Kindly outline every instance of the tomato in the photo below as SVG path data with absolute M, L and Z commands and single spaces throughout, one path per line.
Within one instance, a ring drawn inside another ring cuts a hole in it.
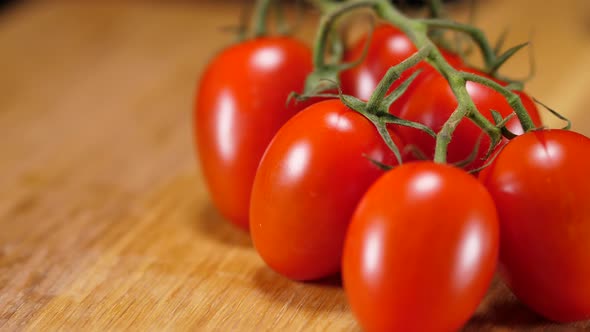
M 384 172 L 368 159 L 391 165 L 395 164 L 395 157 L 385 144 L 372 123 L 360 114 L 347 108 L 338 100 L 329 100 L 314 104 L 291 119 L 276 134 L 262 159 L 254 181 L 251 200 L 250 221 L 251 236 L 256 249 L 265 262 L 278 273 L 295 280 L 311 280 L 329 276 L 339 272 L 344 236 L 354 208 L 371 183 Z M 393 132 L 392 137 L 400 144 Z
M 308 104 L 291 103 L 286 107 L 286 101 L 290 92 L 302 90 L 306 76 L 312 69 L 311 52 L 307 46 L 293 39 L 284 37 L 269 37 L 251 40 L 233 46 L 220 53 L 206 68 L 199 85 L 194 115 L 194 128 L 199 160 L 204 177 L 213 202 L 223 216 L 244 229 L 248 228 L 249 205 L 251 188 L 258 164 L 268 144 L 278 129 L 290 118 Z
M 440 130 L 457 106 L 457 101 L 445 78 L 437 72 L 422 80 L 400 113 L 400 117 L 427 125 L 436 132 Z M 478 168 L 484 164 L 484 158 L 490 144 L 490 139 L 482 130 L 469 119 L 464 118 L 456 129 L 448 148 L 447 160 L 450 164 L 468 159 L 476 146 L 478 139 L 482 137 L 478 152 L 474 160 L 465 167 L 467 170 Z M 505 117 L 511 114 L 513 110 L 503 96 L 494 90 L 478 83 L 467 82 L 466 88 L 481 114 L 493 122 L 491 110 L 495 110 Z M 405 127 L 401 127 L 397 129 L 401 138 L 408 144 L 415 145 L 426 157 L 433 159 L 436 140 L 427 134 L 416 129 Z M 539 113 L 534 102 L 524 92 L 516 91 L 536 126 L 542 125 Z M 522 134 L 523 130 L 516 116 L 507 123 L 507 128 L 516 134 Z M 466 70 L 484 76 L 486 75 L 471 69 Z
M 490 285 L 497 262 L 499 235 L 498 217 L 492 198 L 476 178 L 455 167 L 431 162 L 410 162 L 391 170 L 372 185 L 359 204 L 354 213 L 346 238 L 343 257 L 343 283 L 350 307 L 366 331 L 455 331 L 465 323 L 476 309 Z
M 527 133 L 512 140 L 494 161 L 492 165 L 481 172 L 480 179 L 489 190 L 497 206 L 501 225 L 501 274 L 518 298 L 539 314 L 556 321 L 567 322 L 590 318 L 590 178 L 587 173 L 590 168 L 590 139 L 580 134 L 563 130 L 541 130 Z
M 389 68 L 400 63 L 415 53 L 417 49 L 412 42 L 404 33 L 394 26 L 383 24 L 375 28 L 366 56 L 359 65 L 341 73 L 341 83 L 343 92 L 355 96 L 367 101 L 376 87 Z M 397 87 L 414 72 L 419 69 L 424 70 L 412 83 L 407 90 L 390 108 L 390 112 L 395 115 L 399 114 L 401 108 L 412 94 L 419 82 L 426 77 L 427 73 L 435 71 L 427 62 L 422 62 L 403 73 L 400 78 L 392 86 L 392 90 Z M 366 47 L 367 35 L 355 43 L 345 54 L 343 59 L 347 62 L 352 62 L 361 58 Z M 442 51 L 446 59 L 454 66 L 460 65 L 462 61 L 458 56 L 448 52 Z

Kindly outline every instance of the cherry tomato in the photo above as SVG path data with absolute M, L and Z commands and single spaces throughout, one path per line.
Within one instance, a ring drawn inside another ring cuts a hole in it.
M 306 76 L 312 69 L 311 52 L 307 46 L 293 39 L 282 37 L 271 37 L 251 40 L 233 46 L 220 53 L 207 67 L 199 84 L 194 116 L 195 135 L 201 168 L 213 202 L 223 216 L 244 229 L 248 229 L 248 215 L 251 187 L 258 164 L 268 144 L 278 129 L 290 118 L 308 104 L 289 103 L 286 107 L 286 102 L 290 92 L 302 90 Z
M 404 106 L 400 114 L 402 118 L 427 125 L 436 132 L 440 130 L 457 106 L 457 101 L 445 78 L 437 73 L 433 73 L 423 79 L 416 88 L 415 92 Z M 456 129 L 448 148 L 447 162 L 452 163 L 463 161 L 469 158 L 476 146 L 478 140 L 482 136 L 476 157 L 464 169 L 476 169 L 484 164 L 484 158 L 490 144 L 490 139 L 480 128 L 468 119 L 464 118 Z M 491 110 L 495 110 L 505 117 L 511 114 L 513 110 L 503 96 L 494 90 L 478 83 L 468 82 L 466 87 L 480 113 L 493 122 Z M 397 129 L 401 138 L 408 144 L 414 145 L 428 158 L 432 159 L 434 155 L 435 139 L 421 131 L 406 127 L 401 127 Z M 535 104 L 524 92 L 516 91 L 536 126 L 541 126 L 541 119 Z M 508 122 L 507 128 L 516 134 L 520 134 L 524 131 L 516 117 Z M 484 76 L 486 75 L 471 69 L 466 70 Z
M 552 320 L 566 322 L 590 318 L 590 178 L 587 173 L 590 168 L 590 139 L 580 134 L 563 130 L 541 130 L 527 133 L 510 141 L 490 167 L 481 172 L 480 179 L 489 190 L 497 206 L 501 225 L 501 273 L 516 296 L 536 312 Z
M 311 280 L 329 276 L 340 271 L 343 240 L 354 208 L 371 183 L 384 172 L 369 159 L 386 164 L 395 165 L 395 157 L 385 144 L 372 123 L 360 114 L 347 108 L 338 100 L 329 100 L 314 104 L 291 119 L 280 129 L 270 144 L 262 159 L 253 184 L 250 215 L 250 229 L 254 246 L 262 258 L 272 269 L 289 278 L 297 280 Z M 396 142 L 397 138 L 392 132 L 392 136 Z
M 374 90 L 389 68 L 400 63 L 415 53 L 417 49 L 411 41 L 404 33 L 394 26 L 384 24 L 375 28 L 366 56 L 359 65 L 341 73 L 341 83 L 343 92 L 355 96 L 367 101 Z M 436 71 L 424 61 L 417 65 L 403 73 L 400 78 L 392 85 L 391 91 L 397 87 L 414 72 L 419 69 L 424 70 L 412 83 L 407 90 L 390 108 L 391 114 L 398 115 L 402 107 L 413 93 L 417 85 L 430 72 Z M 366 47 L 367 35 L 355 43 L 345 54 L 343 59 L 347 62 L 352 62 L 361 58 Z M 463 61 L 456 55 L 443 51 L 445 58 L 454 66 L 459 66 Z
M 465 323 L 476 309 L 489 287 L 497 262 L 499 235 L 498 217 L 493 201 L 486 189 L 474 177 L 455 167 L 429 162 L 410 162 L 389 171 L 372 185 L 355 210 L 346 238 L 343 257 L 343 283 L 350 306 L 363 328 L 368 331 L 455 331 Z

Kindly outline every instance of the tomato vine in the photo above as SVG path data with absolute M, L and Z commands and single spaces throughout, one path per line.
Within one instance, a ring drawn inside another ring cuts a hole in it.
M 453 133 L 462 119 L 467 117 L 483 130 L 491 139 L 489 154 L 502 138 L 502 127 L 492 123 L 478 110 L 467 90 L 466 85 L 469 81 L 481 84 L 495 90 L 503 96 L 511 106 L 525 131 L 534 130 L 536 127 L 524 106 L 518 94 L 489 78 L 456 69 L 449 64 L 429 34 L 430 29 L 437 28 L 451 29 L 465 33 L 470 36 L 481 50 L 486 67 L 491 72 L 495 72 L 502 63 L 525 45 L 518 45 L 498 56 L 482 31 L 470 25 L 454 22 L 450 20 L 441 18 L 411 18 L 405 15 L 395 6 L 385 0 L 353 0 L 340 3 L 329 1 L 313 1 L 316 5 L 319 3 L 324 12 L 314 48 L 315 69 L 306 82 L 306 92 L 311 92 L 311 87 L 317 89 L 322 79 L 333 81 L 337 80 L 338 72 L 344 69 L 336 65 L 326 66 L 323 61 L 328 32 L 333 22 L 339 17 L 345 14 L 362 8 L 370 9 L 382 19 L 402 30 L 418 49 L 424 49 L 428 50 L 423 56 L 425 61 L 432 65 L 448 82 L 450 87 L 458 102 L 457 107 L 440 130 L 436 134 L 434 161 L 440 163 L 446 163 L 448 146 L 451 141 Z M 407 64 L 395 66 L 395 71 L 399 72 L 409 68 Z M 382 93 L 376 91 L 374 99 L 383 97 Z M 411 125 L 407 122 L 399 124 L 406 125 Z M 499 120 L 500 125 L 506 121 Z

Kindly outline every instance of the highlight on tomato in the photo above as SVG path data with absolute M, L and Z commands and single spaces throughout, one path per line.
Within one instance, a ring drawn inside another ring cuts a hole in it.
M 490 166 L 482 171 L 479 177 L 492 196 L 498 209 L 501 226 L 501 275 L 518 298 L 536 312 L 554 321 L 567 322 L 590 319 L 590 175 L 590 139 L 580 134 L 564 130 L 541 130 L 530 132 L 511 140 Z
M 263 153 L 273 136 L 285 122 L 309 103 L 285 103 L 291 91 L 302 91 L 306 76 L 312 69 L 311 51 L 306 45 L 290 37 L 261 37 L 236 44 L 226 49 L 216 56 L 205 70 L 198 88 L 194 112 L 194 129 L 200 167 L 213 203 L 225 218 L 243 229 L 248 230 L 249 201 L 251 189 L 256 170 Z
M 339 100 L 329 100 L 314 104 L 292 118 L 277 133 L 262 158 L 253 185 L 250 210 L 250 230 L 254 246 L 267 265 L 280 274 L 295 280 L 312 280 L 330 276 L 340 271 L 342 248 L 346 231 L 354 208 L 367 189 L 384 171 L 374 162 L 392 165 L 396 165 L 396 158 L 370 121 L 359 113 L 348 108 Z M 395 142 L 402 146 L 394 133 L 389 132 Z
M 343 284 L 351 309 L 363 328 L 368 331 L 454 331 L 460 328 L 472 315 L 489 287 L 497 262 L 499 235 L 497 212 L 492 198 L 484 187 L 476 178 L 461 170 L 449 165 L 430 162 L 410 162 L 402 165 L 388 172 L 372 185 L 355 210 L 346 239 L 343 257 Z

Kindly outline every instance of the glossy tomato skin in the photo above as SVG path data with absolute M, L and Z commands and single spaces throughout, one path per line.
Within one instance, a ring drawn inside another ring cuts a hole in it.
M 470 318 L 488 289 L 497 263 L 499 236 L 499 227 L 497 213 L 491 197 L 484 187 L 472 176 L 461 170 L 448 165 L 435 164 L 431 162 L 410 162 L 388 172 L 372 185 L 359 204 L 354 213 L 346 238 L 343 257 L 343 281 L 346 294 L 353 312 L 366 331 L 456 331 Z
M 561 130 L 543 130 L 530 132 L 514 139 L 503 149 L 492 165 L 481 172 L 480 179 L 490 192 L 497 205 L 501 226 L 501 274 L 518 298 L 538 313 L 554 321 L 567 322 L 590 318 L 590 180 L 588 173 L 590 169 L 590 139 L 574 132 Z
M 342 248 L 346 229 L 355 206 L 371 183 L 384 172 L 367 158 L 393 166 L 396 162 L 393 154 L 386 146 L 373 125 L 362 115 L 349 109 L 338 100 L 329 100 L 314 104 L 291 119 L 281 128 L 269 146 L 260 164 L 253 186 L 250 216 L 250 231 L 255 248 L 266 263 L 275 271 L 289 278 L 297 280 L 312 280 L 330 276 L 340 271 Z M 400 144 L 396 136 L 392 133 L 395 141 Z
M 440 130 L 457 106 L 457 101 L 445 78 L 436 72 L 423 79 L 416 88 L 416 93 L 412 95 L 399 114 L 401 118 L 425 124 L 436 132 Z M 454 163 L 468 159 L 476 145 L 479 137 L 482 137 L 476 158 L 464 168 L 470 170 L 482 166 L 485 162 L 484 158 L 490 144 L 490 140 L 477 125 L 465 117 L 457 127 L 448 148 L 447 162 Z M 494 90 L 478 83 L 468 82 L 466 86 L 469 94 L 480 112 L 493 123 L 491 109 L 495 110 L 505 117 L 511 114 L 513 110 L 503 96 Z M 435 139 L 421 131 L 406 127 L 397 128 L 401 138 L 409 144 L 415 145 L 426 157 L 432 159 L 434 155 Z M 535 104 L 525 93 L 518 91 L 517 92 L 537 128 L 542 125 L 539 113 Z M 516 134 L 523 134 L 523 129 L 516 117 L 508 122 L 507 128 Z M 487 76 L 475 70 L 463 68 L 466 70 L 483 76 Z
M 213 202 L 223 216 L 243 229 L 248 229 L 248 215 L 250 192 L 256 169 L 264 151 L 275 133 L 284 123 L 307 104 L 291 103 L 286 107 L 286 101 L 290 92 L 302 90 L 306 76 L 312 69 L 311 52 L 307 46 L 293 39 L 284 37 L 269 37 L 256 39 L 237 44 L 221 52 L 209 65 L 202 76 L 198 90 L 194 116 L 195 137 L 200 165 Z
M 415 53 L 417 49 L 408 37 L 396 27 L 385 24 L 376 27 L 373 33 L 371 41 L 364 60 L 357 66 L 341 73 L 341 84 L 344 93 L 349 94 L 367 101 L 376 87 L 389 68 L 400 63 Z M 402 82 L 418 69 L 423 71 L 414 81 L 407 90 L 390 108 L 391 114 L 398 115 L 402 107 L 414 92 L 417 85 L 431 72 L 436 72 L 427 62 L 422 62 L 403 73 L 401 77 L 392 85 L 392 90 L 399 86 Z M 345 62 L 354 62 L 362 57 L 367 39 L 366 35 L 348 49 L 344 56 Z M 452 66 L 458 66 L 462 64 L 460 57 L 443 50 L 442 53 Z

